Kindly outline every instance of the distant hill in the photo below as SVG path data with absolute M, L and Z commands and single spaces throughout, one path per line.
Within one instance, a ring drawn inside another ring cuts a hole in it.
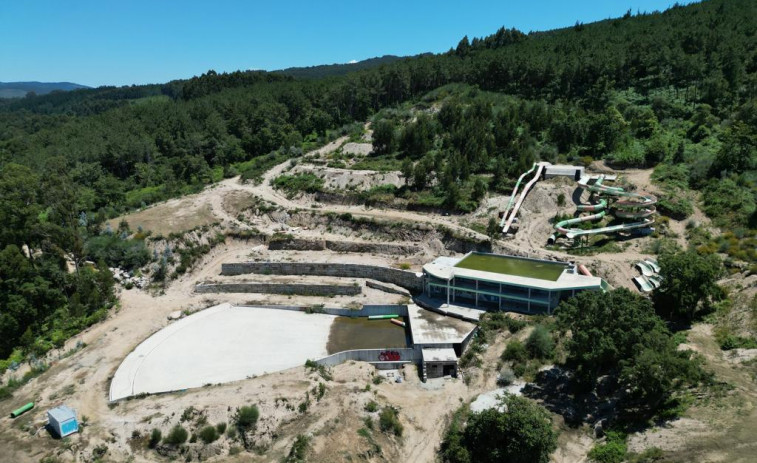
M 91 87 L 69 82 L 38 82 L 0 82 L 0 98 L 20 98 L 25 96 L 29 91 L 34 92 L 38 95 L 43 95 L 55 91 L 67 91 Z
M 273 71 L 275 72 L 302 79 L 315 79 L 319 78 L 343 75 L 352 72 L 377 67 L 383 64 L 387 64 L 405 58 L 400 56 L 390 55 L 382 55 L 384 56 L 371 58 L 353 63 L 319 65 L 307 67 L 294 67 Z

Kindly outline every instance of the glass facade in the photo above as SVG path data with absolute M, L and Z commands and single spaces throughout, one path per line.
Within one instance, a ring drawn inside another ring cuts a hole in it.
M 520 286 L 466 277 L 453 277 L 449 281 L 425 273 L 424 293 L 429 297 L 463 305 L 467 305 L 488 310 L 512 311 L 526 313 L 551 313 L 560 302 L 582 291 L 581 289 L 556 290 L 552 291 L 538 288 Z

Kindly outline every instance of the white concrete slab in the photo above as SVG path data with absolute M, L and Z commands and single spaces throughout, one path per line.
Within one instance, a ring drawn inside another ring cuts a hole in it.
M 303 365 L 307 359 L 318 359 L 328 355 L 326 348 L 331 325 L 336 316 L 251 307 L 234 307 L 229 304 L 221 304 L 196 313 L 171 324 L 148 338 L 126 357 L 116 372 L 111 383 L 110 400 L 116 400 L 142 393 L 154 393 L 174 391 L 211 384 L 223 383 Z
M 451 317 L 443 315 L 421 308 L 414 304 L 408 304 L 408 310 L 412 339 L 414 344 L 431 346 L 430 345 L 450 344 L 461 343 L 477 325 Z

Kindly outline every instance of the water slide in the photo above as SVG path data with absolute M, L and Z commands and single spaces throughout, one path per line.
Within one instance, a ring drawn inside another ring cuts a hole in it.
M 520 184 L 525 177 L 536 169 L 538 163 L 534 163 L 531 168 L 531 169 L 522 174 L 518 179 L 515 185 L 513 192 L 503 213 L 499 226 L 504 227 L 506 220 L 515 200 Z
M 633 279 L 639 286 L 643 292 L 649 292 L 653 290 L 654 288 L 650 281 L 644 276 L 640 276 L 638 277 L 634 277 Z
M 503 230 L 503 234 L 507 233 L 515 218 L 522 203 L 531 187 L 540 179 L 544 168 L 549 163 L 540 163 L 542 162 L 534 164 L 529 172 L 533 171 L 534 167 L 538 167 L 534 176 L 529 182 L 529 183 L 525 185 L 523 190 L 517 201 L 513 207 L 511 212 L 505 223 Z M 513 195 L 510 200 L 512 200 L 516 192 L 514 191 Z M 506 212 L 503 218 L 507 217 Z M 516 189 L 517 191 L 517 184 Z
M 650 217 L 655 211 L 656 197 L 647 193 L 638 193 L 626 191 L 622 188 L 603 185 L 604 174 L 597 177 L 586 176 L 579 179 L 579 186 L 591 192 L 608 197 L 616 197 L 621 198 L 613 203 L 611 207 L 615 210 L 615 217 L 626 219 L 640 219 L 639 221 L 604 227 L 585 230 L 576 228 L 569 228 L 569 226 L 579 223 L 599 220 L 605 216 L 608 205 L 607 199 L 603 198 L 596 204 L 578 206 L 578 212 L 591 211 L 599 211 L 597 214 L 561 221 L 554 225 L 556 232 L 549 240 L 553 243 L 557 235 L 564 235 L 571 239 L 581 236 L 597 234 L 607 234 L 636 229 L 647 228 L 655 221 Z M 594 183 L 589 183 L 592 179 L 596 179 Z

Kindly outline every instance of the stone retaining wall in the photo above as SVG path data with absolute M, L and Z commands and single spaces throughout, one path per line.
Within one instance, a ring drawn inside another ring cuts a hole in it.
M 423 292 L 423 281 L 421 276 L 413 272 L 385 267 L 357 264 L 325 263 L 250 262 L 248 263 L 222 263 L 221 270 L 221 275 L 260 274 L 287 275 L 310 275 L 353 278 L 365 278 L 394 284 L 414 292 Z
M 268 245 L 269 249 L 274 250 L 294 250 L 307 251 L 330 250 L 338 252 L 359 253 L 373 253 L 393 255 L 407 255 L 419 252 L 418 246 L 378 243 L 351 242 L 347 241 L 317 240 L 309 239 L 291 238 L 289 239 L 279 239 L 271 240 Z
M 363 289 L 359 286 L 351 285 L 304 284 L 288 283 L 266 283 L 243 282 L 239 283 L 203 283 L 195 285 L 195 291 L 199 293 L 262 293 L 292 295 L 322 296 L 341 295 L 353 296 L 361 293 Z

